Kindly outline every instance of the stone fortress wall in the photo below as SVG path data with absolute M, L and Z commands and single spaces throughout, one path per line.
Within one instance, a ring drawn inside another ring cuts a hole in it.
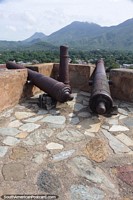
M 0 107 L 0 111 L 1 111 L 7 108 L 11 107 L 24 100 L 25 98 L 33 96 L 35 94 L 40 92 L 40 90 L 31 83 L 27 83 L 27 79 L 28 75 L 26 69 L 20 70 L 10 70 L 6 69 L 6 65 L 2 64 L 4 65 L 0 65 L 0 92 L 1 96 Z M 127 69 L 113 69 L 110 73 L 110 79 L 114 83 L 110 86 L 111 92 L 112 97 L 118 99 L 133 102 L 133 70 Z M 73 64 L 69 64 L 70 78 L 70 83 L 72 88 L 77 88 L 83 91 L 90 91 L 89 80 L 95 68 L 95 65 L 85 65 Z M 30 66 L 26 66 L 44 75 L 52 77 L 56 79 L 58 78 L 58 72 L 59 64 L 57 63 L 41 63 L 43 64 L 38 64 Z

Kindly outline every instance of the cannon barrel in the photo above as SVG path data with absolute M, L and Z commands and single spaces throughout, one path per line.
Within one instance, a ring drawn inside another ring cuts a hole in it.
M 62 82 L 67 85 L 69 85 L 70 81 L 69 78 L 69 62 L 68 47 L 66 46 L 60 46 L 60 57 L 59 72 L 59 76 L 58 80 Z
M 47 93 L 53 98 L 62 103 L 73 99 L 73 98 L 71 94 L 71 90 L 69 86 L 52 78 L 45 76 L 37 72 L 31 70 L 27 68 L 28 72 L 28 80 L 31 80 L 33 84 L 39 88 L 43 91 Z M 25 69 L 25 67 L 21 65 L 16 64 L 12 62 L 7 62 L 6 65 L 7 68 L 10 69 Z
M 104 114 L 109 113 L 113 106 L 113 101 L 110 94 L 110 90 L 104 66 L 104 62 L 103 59 L 101 59 L 97 61 L 96 68 L 94 72 L 94 76 L 92 84 L 92 91 L 89 104 L 92 111 L 99 114 Z

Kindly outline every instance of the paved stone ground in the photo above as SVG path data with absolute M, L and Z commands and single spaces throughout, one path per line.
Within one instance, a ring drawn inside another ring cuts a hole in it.
M 91 113 L 88 107 L 89 98 L 90 94 L 80 91 L 74 90 L 74 100 L 63 104 L 58 104 L 56 108 L 49 111 L 40 109 L 36 104 L 37 100 L 36 96 L 29 100 L 16 106 L 15 107 L 0 114 L 0 195 L 7 194 L 49 194 L 58 195 L 60 200 L 129 200 L 133 199 L 133 103 L 129 103 L 117 101 L 114 102 L 119 107 L 117 115 L 109 116 L 98 116 Z

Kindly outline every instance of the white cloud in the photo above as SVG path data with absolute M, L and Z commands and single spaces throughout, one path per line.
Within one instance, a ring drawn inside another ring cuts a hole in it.
M 104 26 L 108 26 L 118 24 L 128 19 L 133 17 L 133 0 L 18 0 L 0 0 L 0 25 L 2 29 L 0 33 L 0 40 L 2 39 L 21 40 L 26 38 L 33 34 L 34 32 L 39 31 L 43 32 L 48 35 L 57 30 L 69 24 L 73 21 L 84 21 L 93 22 Z M 9 31 L 5 35 L 4 33 L 9 25 L 12 27 L 11 32 Z M 17 27 L 17 31 L 13 33 L 13 27 Z
M 16 32 L 17 30 L 15 26 L 10 25 L 8 26 L 7 27 L 8 31 L 11 31 Z

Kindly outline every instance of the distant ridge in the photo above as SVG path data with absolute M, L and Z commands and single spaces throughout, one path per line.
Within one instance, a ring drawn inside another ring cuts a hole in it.
M 52 50 L 56 49 L 61 45 L 66 44 L 68 45 L 70 49 L 81 50 L 94 50 L 98 49 L 113 50 L 128 50 L 133 51 L 133 18 L 129 19 L 124 22 L 119 24 L 119 25 L 107 27 L 103 27 L 97 24 L 93 23 L 75 21 L 68 25 L 55 32 L 50 35 L 46 36 L 44 33 L 38 32 L 37 32 L 27 39 L 22 41 L 17 42 L 7 41 L 0 41 L 1 50 L 19 49 L 22 50 L 28 49 L 32 51 L 33 50 Z
M 40 39 L 40 41 L 45 39 L 45 37 L 47 37 L 44 33 L 40 32 L 37 32 L 35 33 L 30 37 L 22 41 L 22 42 L 29 43 L 35 41 L 39 41 Z

